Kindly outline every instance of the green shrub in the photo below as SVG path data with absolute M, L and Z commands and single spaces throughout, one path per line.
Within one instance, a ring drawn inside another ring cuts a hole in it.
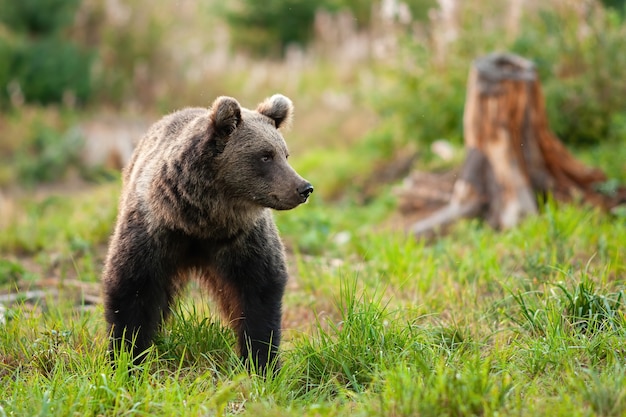
M 8 87 L 11 80 L 11 63 L 13 59 L 13 50 L 10 45 L 8 41 L 4 39 L 0 35 L 0 62 L 5 63 L 2 65 L 0 65 L 0 104 L 8 95 Z
M 43 104 L 56 103 L 67 101 L 71 104 L 86 101 L 91 94 L 91 69 L 92 55 L 64 37 L 64 32 L 73 22 L 74 15 L 81 0 L 25 0 L 20 2 L 9 1 L 0 3 L 0 22 L 8 31 L 0 31 L 0 58 L 5 64 L 0 71 L 0 98 L 6 101 L 12 94 L 28 102 L 37 102 Z
M 80 0 L 23 0 L 15 1 L 10 0 L 0 2 L 0 22 L 4 23 L 11 31 L 37 36 L 54 34 L 71 24 L 75 13 L 80 3 Z
M 90 75 L 91 55 L 74 44 L 58 38 L 53 37 L 24 43 L 14 53 L 14 78 L 18 83 L 25 100 L 29 102 L 38 102 L 42 104 L 57 103 L 66 100 L 77 100 L 82 103 L 87 100 L 91 93 L 91 79 Z
M 280 56 L 285 52 L 285 48 L 290 44 L 306 45 L 310 40 L 313 34 L 313 24 L 316 10 L 320 5 L 316 2 L 292 0 L 272 0 L 264 2 L 253 0 L 242 0 L 237 8 L 231 8 L 227 10 L 226 17 L 231 29 L 232 42 L 235 47 L 247 50 L 256 56 Z
M 601 2 L 605 7 L 614 9 L 615 10 L 622 13 L 622 14 L 626 13 L 626 1 L 624 0 L 601 0 Z
M 378 12 L 382 6 L 380 1 L 374 2 L 370 0 L 327 0 L 325 7 L 332 12 L 336 12 L 346 10 L 350 12 L 354 17 L 358 29 L 367 29 L 371 28 L 372 20 L 375 17 L 372 12 Z M 413 20 L 424 21 L 428 19 L 428 14 L 429 10 L 437 5 L 437 0 L 407 0 L 401 2 L 407 6 Z
M 370 27 L 372 22 L 372 12 L 381 5 L 367 0 L 326 0 L 318 2 L 291 0 L 273 0 L 262 2 L 251 0 L 242 0 L 234 7 L 230 7 L 225 11 L 226 18 L 231 29 L 232 43 L 235 48 L 246 50 L 256 56 L 280 57 L 284 55 L 286 47 L 292 44 L 307 46 L 312 39 L 314 34 L 313 25 L 317 10 L 326 10 L 334 13 L 345 10 L 349 11 L 354 17 L 358 29 L 366 29 Z M 436 0 L 411 0 L 406 2 L 415 20 L 426 20 L 428 9 L 436 4 Z

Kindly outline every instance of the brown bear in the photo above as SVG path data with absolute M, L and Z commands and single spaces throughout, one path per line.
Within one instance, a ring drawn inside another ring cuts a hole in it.
M 155 333 L 168 314 L 173 298 L 190 275 L 195 275 L 206 285 L 219 306 L 223 316 L 237 334 L 239 351 L 245 362 L 263 372 L 275 359 L 280 341 L 282 300 L 287 278 L 285 255 L 270 209 L 287 210 L 304 203 L 313 191 L 313 186 L 299 175 L 287 162 L 289 152 L 279 129 L 288 126 L 293 114 L 293 104 L 287 97 L 277 94 L 265 100 L 253 111 L 242 107 L 233 97 L 218 97 L 209 108 L 188 108 L 166 116 L 151 127 L 139 143 L 123 175 L 123 186 L 115 230 L 112 236 L 103 274 L 105 315 L 111 336 L 110 350 L 112 357 L 124 346 L 132 346 L 131 352 L 136 363 L 141 361 L 142 352 L 151 345 Z

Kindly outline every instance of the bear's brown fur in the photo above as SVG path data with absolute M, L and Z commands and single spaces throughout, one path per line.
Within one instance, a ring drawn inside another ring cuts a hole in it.
M 209 109 L 189 108 L 168 115 L 152 126 L 139 143 L 123 176 L 123 187 L 116 226 L 110 244 L 103 275 L 106 320 L 110 326 L 112 355 L 124 345 L 131 346 L 135 360 L 140 361 L 142 352 L 149 347 L 160 324 L 167 316 L 174 297 L 192 271 L 207 286 L 219 305 L 224 317 L 237 333 L 239 351 L 245 361 L 252 359 L 262 372 L 274 359 L 279 345 L 282 297 L 287 279 L 284 250 L 269 209 L 286 210 L 305 202 L 313 189 L 311 184 L 298 175 L 287 162 L 288 150 L 279 130 L 289 124 L 293 113 L 292 101 L 281 95 L 273 95 L 252 111 L 241 107 L 234 98 L 218 97 Z

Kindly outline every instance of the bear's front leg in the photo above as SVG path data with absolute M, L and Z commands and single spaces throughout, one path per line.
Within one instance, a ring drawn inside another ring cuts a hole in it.
M 266 374 L 267 369 L 276 370 L 280 367 L 277 356 L 281 338 L 282 298 L 284 287 L 275 283 L 268 286 L 260 286 L 244 290 L 242 295 L 243 305 L 243 313 L 241 317 L 241 323 L 235 323 L 237 330 L 239 351 L 244 362 L 248 368 L 255 369 L 262 375 Z
M 152 344 L 153 337 L 161 322 L 167 315 L 175 290 L 173 279 L 174 272 L 172 254 L 167 248 L 167 239 L 163 236 L 156 238 L 149 235 L 139 222 L 121 220 L 110 247 L 105 266 L 103 278 L 105 317 L 108 323 L 111 340 L 110 347 L 111 359 L 115 360 L 115 352 L 124 348 L 131 349 L 133 360 L 136 364 L 142 361 L 143 357 L 142 353 Z
M 217 298 L 225 315 L 237 333 L 239 352 L 248 369 L 255 369 L 262 375 L 269 369 L 276 370 L 279 366 L 277 357 L 281 336 L 282 300 L 287 280 L 287 273 L 282 246 L 274 229 L 270 227 L 270 232 L 253 232 L 245 239 L 245 243 L 221 251 L 216 266 L 218 282 L 226 291 L 222 291 L 222 296 Z

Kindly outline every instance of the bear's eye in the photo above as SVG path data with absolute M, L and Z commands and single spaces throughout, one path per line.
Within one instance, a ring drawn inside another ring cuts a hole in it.
M 267 154 L 263 154 L 261 158 L 261 161 L 265 163 L 269 162 L 273 160 L 273 154 L 271 153 L 265 153 Z

